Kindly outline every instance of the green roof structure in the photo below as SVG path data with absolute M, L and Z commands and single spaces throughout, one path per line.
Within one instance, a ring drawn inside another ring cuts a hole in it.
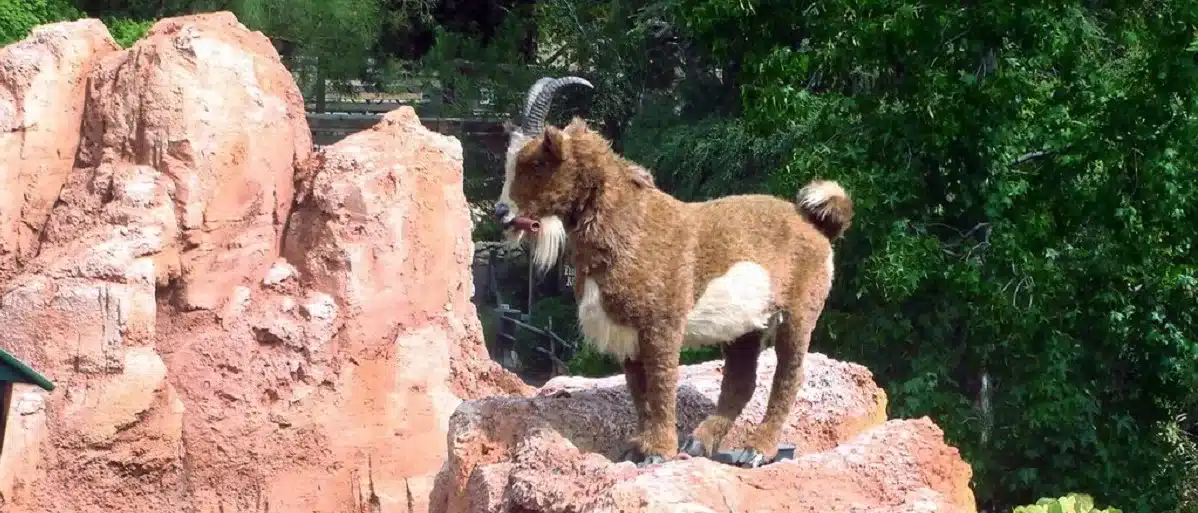
M 34 384 L 48 391 L 52 391 L 56 386 L 44 377 L 35 371 L 26 364 L 0 348 L 0 383 L 7 382 L 12 382 Z

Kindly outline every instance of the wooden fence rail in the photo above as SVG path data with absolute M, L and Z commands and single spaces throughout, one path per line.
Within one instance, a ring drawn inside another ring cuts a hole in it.
M 306 117 L 311 130 L 314 145 L 323 146 L 332 144 L 353 133 L 368 129 L 376 124 L 383 118 L 383 114 L 314 113 L 308 113 Z M 422 117 L 421 122 L 428 129 L 440 133 L 457 137 L 476 137 L 491 138 L 504 136 L 503 119 L 477 119 Z

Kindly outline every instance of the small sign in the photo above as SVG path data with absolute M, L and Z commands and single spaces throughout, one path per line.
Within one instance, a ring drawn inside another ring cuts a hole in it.
M 573 266 L 567 263 L 562 265 L 562 272 L 566 289 L 569 290 L 573 288 L 575 283 L 575 270 Z

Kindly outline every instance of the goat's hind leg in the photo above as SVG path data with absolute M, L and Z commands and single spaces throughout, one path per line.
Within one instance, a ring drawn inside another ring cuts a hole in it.
M 798 305 L 794 305 L 777 328 L 775 343 L 777 364 L 763 422 L 757 426 L 747 447 L 741 449 L 732 463 L 743 468 L 756 468 L 775 458 L 782 428 L 793 409 L 793 404 L 804 379 L 803 364 L 810 342 L 810 337 L 819 314 L 818 310 L 813 312 Z
M 710 457 L 714 451 L 718 450 L 721 442 L 752 397 L 756 387 L 757 362 L 761 347 L 763 332 L 755 331 L 744 335 L 726 345 L 723 350 L 725 362 L 720 394 L 716 410 L 700 423 L 681 445 L 680 452 L 696 457 Z

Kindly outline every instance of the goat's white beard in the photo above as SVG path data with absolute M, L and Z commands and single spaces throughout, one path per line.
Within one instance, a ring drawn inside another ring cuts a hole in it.
M 554 266 L 558 261 L 565 249 L 568 237 L 564 224 L 559 216 L 547 216 L 539 219 L 540 229 L 533 240 L 530 256 L 530 263 L 538 273 L 544 273 Z
M 564 251 L 568 236 L 562 220 L 557 216 L 546 216 L 539 219 L 540 229 L 535 237 L 530 237 L 532 246 L 529 255 L 530 263 L 538 273 L 544 273 L 556 264 Z M 519 208 L 510 198 L 510 187 L 515 175 L 516 154 L 531 139 L 517 130 L 511 134 L 505 160 L 505 180 L 499 201 L 510 205 L 510 211 L 501 222 L 508 223 L 519 215 Z M 514 247 L 524 240 L 525 232 L 521 230 L 505 230 L 504 240 L 506 247 Z

